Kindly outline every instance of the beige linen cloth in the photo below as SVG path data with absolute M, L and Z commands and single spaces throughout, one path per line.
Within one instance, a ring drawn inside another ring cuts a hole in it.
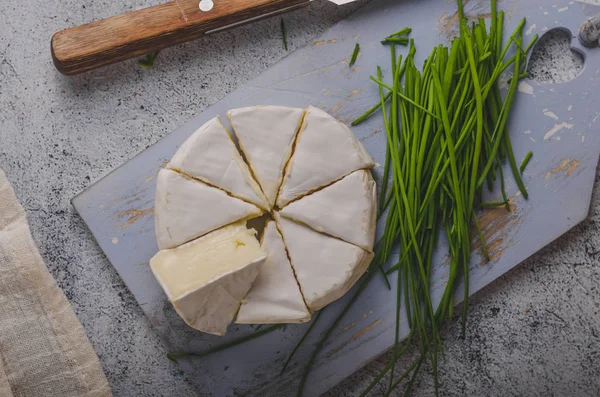
M 112 395 L 99 361 L 68 301 L 48 271 L 31 236 L 24 210 L 18 202 L 4 173 L 0 169 L 0 397 L 102 397 Z

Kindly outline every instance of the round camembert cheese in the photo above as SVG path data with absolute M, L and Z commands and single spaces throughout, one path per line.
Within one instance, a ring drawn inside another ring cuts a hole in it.
M 322 110 L 312 107 L 305 109 L 276 106 L 258 106 L 231 110 L 227 115 L 233 130 L 233 136 L 216 116 L 192 134 L 158 175 L 155 205 L 155 227 L 159 251 L 150 262 L 153 273 L 177 312 L 187 324 L 203 332 L 224 335 L 229 323 L 254 324 L 299 323 L 309 321 L 311 314 L 343 296 L 365 272 L 373 258 L 377 208 L 375 182 L 370 172 L 375 163 L 349 128 Z M 247 227 L 246 220 L 267 219 L 262 232 Z

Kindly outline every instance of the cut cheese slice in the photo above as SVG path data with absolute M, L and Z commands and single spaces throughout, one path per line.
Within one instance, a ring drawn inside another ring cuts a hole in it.
M 283 178 L 284 169 L 291 155 L 293 143 L 304 113 L 303 109 L 278 106 L 256 106 L 231 110 L 227 115 L 238 139 L 240 146 L 246 157 L 271 206 L 275 204 L 277 194 Z
M 376 186 L 369 170 L 360 170 L 354 172 L 335 183 L 291 203 L 279 212 L 283 216 L 298 221 L 316 230 L 333 236 L 358 246 L 368 251 L 372 251 L 375 237 L 377 208 L 376 197 Z
M 275 214 L 278 223 L 288 250 L 291 262 L 306 303 L 311 311 L 316 311 L 336 300 L 345 294 L 365 272 L 374 255 L 354 245 L 315 231 L 301 224 Z
M 266 260 L 261 264 L 258 276 L 247 296 L 246 296 L 237 316 L 236 323 L 245 324 L 268 324 L 291 323 L 302 323 L 310 320 L 311 316 L 305 304 L 290 264 L 282 238 L 275 223 L 271 220 L 266 227 L 262 239 L 261 246 L 268 256 Z
M 254 205 L 230 196 L 223 191 L 205 184 L 203 182 L 186 177 L 172 170 L 164 169 L 158 173 L 155 203 L 155 226 L 157 242 L 160 249 L 171 248 L 175 247 L 214 230 L 237 221 L 250 219 L 262 215 L 262 210 Z
M 201 331 L 217 335 L 224 335 L 228 326 L 232 321 L 244 297 L 251 287 L 266 256 L 255 237 L 255 229 L 248 230 L 243 221 L 222 228 L 174 249 L 162 250 L 153 257 L 150 262 L 151 269 L 177 312 L 188 325 Z
M 297 137 L 294 152 L 288 163 L 283 181 L 277 201 L 277 207 L 282 208 L 290 202 L 311 192 L 342 178 L 355 170 L 374 167 L 375 163 L 349 128 L 322 110 L 310 106 L 306 112 L 303 122 Z
M 226 128 L 222 124 L 219 117 L 216 117 L 206 123 L 201 127 L 185 141 L 168 164 L 167 167 L 201 180 L 226 191 L 232 195 L 252 203 L 264 209 L 268 209 L 268 203 L 258 184 L 252 176 L 247 164 L 245 163 Z

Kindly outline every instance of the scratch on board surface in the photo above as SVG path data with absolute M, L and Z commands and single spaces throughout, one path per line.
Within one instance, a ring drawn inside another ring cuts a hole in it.
M 293 81 L 299 78 L 309 76 L 315 74 L 321 73 L 325 74 L 331 71 L 338 66 L 347 64 L 348 60 L 345 58 L 328 65 L 324 66 L 296 75 L 292 76 L 276 82 L 266 87 L 264 86 L 254 86 L 249 84 L 245 84 L 251 88 L 266 89 L 277 89 L 277 86 L 287 82 Z M 285 89 L 285 91 L 292 92 L 288 89 Z
M 346 348 L 351 342 L 358 340 L 360 336 L 356 338 L 353 335 L 353 337 L 345 341 L 340 345 L 331 349 L 331 350 L 326 353 L 326 358 L 330 358 Z M 359 347 L 373 339 L 381 335 L 386 330 L 381 330 L 378 334 L 374 334 L 367 338 L 363 338 L 358 345 L 352 347 L 350 350 L 353 350 Z M 377 321 L 369 326 L 367 332 L 369 331 L 381 322 L 381 320 L 377 320 Z
M 543 139 L 546 140 L 550 139 L 554 135 L 561 130 L 565 128 L 568 129 L 572 129 L 574 126 L 565 122 L 559 124 L 555 124 L 553 128 L 546 132 Z
M 503 239 L 497 241 L 498 244 L 493 247 L 488 247 L 489 257 L 491 262 L 496 262 L 504 253 L 509 247 L 510 246 L 505 246 L 503 245 L 504 241 Z
M 134 202 L 141 201 L 141 198 L 139 197 L 134 197 L 136 198 L 132 198 L 132 199 L 127 201 L 126 204 L 129 205 L 133 204 Z
M 366 136 L 359 139 L 360 142 L 363 142 L 370 138 L 371 138 L 382 132 L 381 128 L 380 130 L 373 131 L 372 133 Z
M 327 358 L 330 358 L 335 355 L 346 347 L 351 341 L 352 340 L 347 340 L 337 347 L 334 348 L 327 352 L 326 355 Z
M 125 200 L 129 200 L 126 202 L 130 203 L 132 202 L 144 192 L 148 190 L 151 187 L 147 187 L 140 190 L 134 191 L 134 192 L 118 198 L 111 201 L 107 203 L 103 204 L 100 205 L 99 208 L 102 209 L 115 205 L 119 204 Z
M 330 113 L 334 113 L 342 108 L 345 104 L 345 102 L 341 102 L 335 105 L 330 109 Z
M 365 93 L 365 90 L 363 89 L 355 89 L 351 91 L 350 92 L 349 97 L 353 97 L 358 94 L 363 93 Z
M 366 327 L 360 330 L 353 334 L 352 339 L 352 340 L 356 340 L 358 339 L 370 331 L 374 328 L 381 323 L 382 319 L 378 319 Z
M 553 175 L 563 171 L 567 176 L 571 176 L 577 169 L 580 164 L 580 162 L 569 157 L 567 157 L 561 161 L 558 165 L 546 173 L 545 179 L 549 179 Z
M 533 95 L 534 93 L 534 88 L 529 84 L 525 81 L 520 81 L 518 85 L 518 91 L 529 95 Z
M 552 118 L 556 120 L 559 120 L 559 117 L 553 112 L 549 110 L 546 110 L 542 113 L 546 116 Z
M 123 197 L 116 199 L 109 202 L 105 204 L 100 205 L 100 208 L 103 208 L 111 206 L 115 204 L 117 204 L 126 198 L 127 197 Z
M 353 351 L 356 350 L 369 343 L 373 340 L 381 336 L 385 331 L 386 330 L 381 330 L 381 331 L 375 334 L 373 334 L 366 338 L 361 339 L 361 340 L 357 345 L 352 347 L 349 351 Z
M 141 218 L 149 214 L 153 213 L 154 207 L 142 210 L 132 209 L 123 211 L 118 214 L 118 219 L 122 219 L 128 217 L 126 222 L 118 228 L 123 229 L 138 221 Z
M 505 242 L 505 236 L 513 230 L 520 222 L 516 212 L 516 207 L 513 203 L 516 198 L 521 194 L 519 192 L 509 199 L 509 204 L 510 212 L 508 212 L 504 206 L 486 209 L 477 217 L 485 240 L 490 257 L 490 261 L 494 262 L 501 257 L 504 252 L 509 246 Z M 475 228 L 471 235 L 476 236 L 471 245 L 472 252 L 481 248 L 481 242 Z M 485 260 L 477 266 L 483 266 L 487 264 Z
M 490 244 L 489 244 L 488 248 L 490 252 L 492 252 L 494 251 L 502 245 L 503 239 L 500 239 L 495 241 Z
M 349 330 L 350 329 L 351 329 L 356 325 L 355 322 L 353 322 L 347 325 L 343 328 L 343 332 L 345 332 Z
M 325 41 L 323 40 L 314 42 L 312 45 L 313 46 L 321 46 L 327 43 L 330 44 L 334 44 L 338 42 L 338 40 L 336 39 L 332 39 Z
M 156 177 L 157 179 L 158 173 L 155 174 L 149 177 L 145 180 L 144 181 L 143 183 L 147 183 L 155 179 Z
M 514 203 L 515 199 L 521 195 L 521 192 L 519 191 L 517 191 L 516 194 L 508 199 L 509 203 L 510 204 L 512 205 Z

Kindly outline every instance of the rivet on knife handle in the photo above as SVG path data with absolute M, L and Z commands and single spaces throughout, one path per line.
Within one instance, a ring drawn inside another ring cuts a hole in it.
M 55 66 L 63 74 L 72 75 L 156 51 L 174 45 L 190 41 L 209 33 L 288 11 L 308 4 L 308 0 L 213 0 L 213 7 L 208 11 L 200 11 L 199 0 L 174 0 L 169 2 L 68 29 L 58 32 L 52 37 L 51 44 L 52 55 Z

